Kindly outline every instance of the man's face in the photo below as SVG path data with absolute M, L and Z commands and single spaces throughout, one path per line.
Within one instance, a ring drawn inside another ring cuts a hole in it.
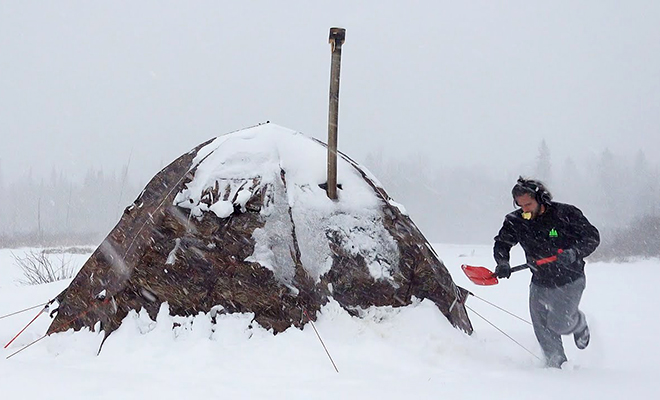
M 523 217 L 525 217 L 525 213 L 529 213 L 529 218 L 525 219 L 533 219 L 540 215 L 542 210 L 541 211 L 541 206 L 530 193 L 526 193 L 522 195 L 515 197 L 516 204 L 522 208 L 523 212 Z

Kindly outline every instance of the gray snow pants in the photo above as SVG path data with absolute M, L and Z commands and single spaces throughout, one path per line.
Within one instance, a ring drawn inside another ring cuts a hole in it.
M 546 358 L 547 366 L 558 367 L 566 360 L 561 335 L 567 335 L 583 328 L 586 323 L 584 315 L 578 308 L 583 292 L 586 286 L 586 278 L 581 278 L 575 281 L 560 287 L 544 287 L 533 284 L 530 285 L 530 312 L 535 334 Z

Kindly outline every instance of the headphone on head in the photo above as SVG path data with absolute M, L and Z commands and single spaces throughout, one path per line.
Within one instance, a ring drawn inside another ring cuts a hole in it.
M 541 181 L 530 179 L 526 179 L 520 176 L 517 181 L 516 185 L 512 188 L 512 195 L 514 199 L 514 204 L 519 205 L 515 202 L 515 198 L 527 193 L 533 195 L 535 199 L 539 204 L 550 205 L 552 199 L 552 195 Z

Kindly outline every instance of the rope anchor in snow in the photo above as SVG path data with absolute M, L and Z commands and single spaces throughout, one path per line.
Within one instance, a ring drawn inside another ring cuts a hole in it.
M 50 303 L 51 304 L 57 299 L 54 299 L 44 304 L 44 306 L 34 318 L 20 331 L 4 346 L 5 349 L 27 329 L 35 320 L 45 312 L 49 310 Z M 18 312 L 17 313 L 38 307 L 39 306 L 35 306 Z
M 517 341 L 512 337 L 486 318 L 477 312 L 466 304 L 465 307 L 497 330 L 517 345 L 537 359 L 542 360 L 540 357 Z M 518 319 L 526 323 L 531 325 L 531 323 L 523 318 L 516 315 L 508 311 L 503 308 L 498 306 L 493 303 L 486 300 L 476 295 L 469 291 L 469 294 L 478 299 Z

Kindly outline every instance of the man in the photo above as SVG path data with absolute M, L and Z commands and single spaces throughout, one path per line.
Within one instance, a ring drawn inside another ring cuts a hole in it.
M 531 317 L 535 334 L 545 356 L 547 367 L 559 368 L 567 360 L 562 343 L 562 335 L 573 334 L 576 346 L 580 349 L 586 348 L 589 342 L 590 335 L 585 315 L 579 309 L 579 304 L 586 282 L 584 271 L 585 263 L 583 259 L 594 251 L 600 243 L 599 232 L 587 219 L 579 209 L 571 205 L 552 201 L 552 196 L 541 182 L 520 177 L 511 192 L 516 205 L 521 208 L 506 215 L 502 228 L 494 239 L 494 258 L 497 265 L 495 275 L 499 278 L 510 278 L 511 268 L 509 263 L 510 249 L 519 243 L 523 249 L 532 273 L 529 303 Z M 535 261 L 557 255 L 556 261 L 537 265 Z

